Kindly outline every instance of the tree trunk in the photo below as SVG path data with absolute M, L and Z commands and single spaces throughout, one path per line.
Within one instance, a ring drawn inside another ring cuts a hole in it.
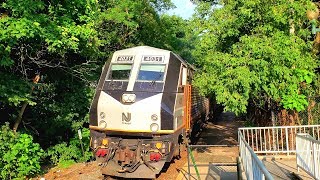
M 318 32 L 317 31 L 316 36 L 313 43 L 312 51 L 314 54 L 318 54 L 320 50 L 320 33 Z
M 13 131 L 16 133 L 17 130 L 20 123 L 21 123 L 22 117 L 26 108 L 28 104 L 27 101 L 24 101 L 23 105 L 22 106 L 18 116 L 13 127 Z
M 296 125 L 296 122 L 298 118 L 298 112 L 293 110 L 290 110 L 282 109 L 279 114 L 278 117 L 279 117 L 279 121 L 281 126 L 292 126 Z M 288 142 L 287 147 L 292 148 L 290 149 L 294 148 L 295 144 L 294 137 L 295 139 L 295 133 L 294 129 L 290 128 L 288 128 Z M 285 135 L 284 133 L 283 135 Z
M 275 127 L 276 125 L 275 114 L 273 109 L 271 109 L 271 116 L 272 126 Z M 276 142 L 272 140 L 273 142 L 273 149 L 276 149 Z M 275 137 L 276 137 L 275 131 L 273 129 L 272 131 L 272 136 Z
M 310 100 L 310 97 L 309 99 L 309 104 L 307 108 L 308 121 L 308 125 L 313 125 L 313 120 L 312 109 L 314 108 L 315 104 L 316 104 L 314 100 Z
M 15 134 L 18 128 L 20 123 L 21 123 L 22 119 L 22 117 L 28 104 L 28 102 L 26 101 L 24 101 L 19 113 L 19 114 L 14 124 L 13 129 L 13 130 Z M 40 79 L 40 75 L 37 74 L 34 78 L 33 81 L 34 84 L 37 84 Z M 33 86 L 30 92 L 30 96 L 31 95 L 34 89 L 34 86 Z
M 271 110 L 271 118 L 272 126 L 276 126 L 276 120 L 274 110 Z

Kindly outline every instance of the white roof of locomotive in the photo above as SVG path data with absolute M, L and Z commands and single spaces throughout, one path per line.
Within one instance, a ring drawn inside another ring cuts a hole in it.
M 138 47 L 134 47 L 126 49 L 119 50 L 115 52 L 114 51 L 113 57 L 114 57 L 112 61 L 115 61 L 115 57 L 123 55 L 135 55 L 139 54 L 140 55 L 162 55 L 166 56 L 166 60 L 165 63 L 168 63 L 170 55 L 170 53 L 174 54 L 181 62 L 187 66 L 190 66 L 190 64 L 189 64 L 178 55 L 171 51 L 158 48 L 156 48 L 148 46 L 136 46 Z
M 165 53 L 170 53 L 171 51 L 158 48 L 156 48 L 148 46 L 135 46 L 137 47 L 127 48 L 129 49 L 124 49 L 116 51 L 116 53 L 119 52 L 117 53 L 121 53 L 136 52 L 134 53 L 147 51 L 150 52 L 148 51 L 152 52 L 155 52 L 160 53 L 158 52 Z

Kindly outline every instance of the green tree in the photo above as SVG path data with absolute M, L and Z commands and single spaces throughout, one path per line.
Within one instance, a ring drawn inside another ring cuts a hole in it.
M 183 58 L 191 63 L 195 60 L 194 59 L 191 53 L 191 50 L 195 48 L 194 47 L 193 41 L 195 38 L 189 26 L 189 20 L 185 20 L 180 17 L 176 16 L 162 15 L 161 18 L 161 27 L 162 37 L 158 37 L 160 38 L 163 45 L 160 46 L 165 49 L 169 49 L 178 54 Z
M 10 111 L 15 113 L 10 114 L 12 121 L 18 113 L 13 112 L 18 110 L 22 103 L 35 104 L 35 100 L 30 91 L 32 88 L 32 84 L 29 79 L 32 79 L 38 73 L 45 75 L 49 69 L 60 69 L 69 73 L 79 76 L 72 67 L 78 64 L 86 63 L 87 58 L 97 57 L 99 44 L 98 35 L 94 27 L 93 19 L 97 12 L 97 5 L 96 1 L 81 1 L 83 0 L 65 2 L 55 1 L 50 2 L 37 0 L 7 0 L 0 5 L 2 15 L 0 19 L 0 70 L 2 74 L 2 79 L 0 100 L 5 103 L 0 105 L 3 112 Z M 19 88 L 14 90 L 14 86 Z
M 315 78 L 315 68 L 319 66 L 317 60 L 311 51 L 312 45 L 311 32 L 308 26 L 308 21 L 306 15 L 306 10 L 315 8 L 311 1 L 307 0 L 288 1 L 282 0 L 273 1 L 265 0 L 221 0 L 219 6 L 212 6 L 207 3 L 200 3 L 197 9 L 197 13 L 193 21 L 194 32 L 198 35 L 198 40 L 196 44 L 196 50 L 193 52 L 197 60 L 197 64 L 201 69 L 196 76 L 195 83 L 203 93 L 215 95 L 218 103 L 224 105 L 226 111 L 232 111 L 238 114 L 246 112 L 249 101 L 252 101 L 258 107 L 263 107 L 267 104 L 298 111 L 304 109 L 308 104 L 306 96 L 312 89 L 312 82 Z

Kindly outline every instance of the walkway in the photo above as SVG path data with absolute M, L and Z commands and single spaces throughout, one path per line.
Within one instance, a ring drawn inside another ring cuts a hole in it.
M 238 139 L 237 135 L 238 131 L 238 128 L 243 126 L 243 121 L 238 121 L 235 119 L 235 115 L 233 113 L 225 112 L 227 113 L 222 113 L 217 122 L 209 122 L 206 126 L 206 127 L 200 135 L 197 141 L 197 144 L 204 145 L 238 145 Z
M 208 148 L 197 148 L 192 150 L 193 155 L 200 174 L 200 178 L 209 180 L 214 179 L 231 179 L 229 180 L 237 179 L 237 173 L 236 160 L 238 156 L 238 147 L 210 147 Z M 188 164 L 186 163 L 181 169 L 177 180 L 187 179 L 188 175 Z M 195 170 L 190 159 L 190 169 L 191 175 L 196 179 L 197 176 Z
M 231 113 L 223 113 L 220 118 L 218 122 L 209 122 L 201 133 L 197 140 L 197 145 L 215 145 L 215 147 L 192 147 L 192 153 L 196 162 L 200 175 L 200 180 L 210 180 L 217 179 L 232 180 L 237 179 L 237 168 L 236 166 L 237 158 L 239 155 L 239 149 L 237 145 L 237 133 L 238 127 L 242 127 L 243 122 L 234 120 L 235 116 Z M 180 169 L 180 173 L 176 180 L 188 179 L 188 165 L 187 163 Z M 197 175 L 190 159 L 190 172 L 191 176 L 190 179 L 196 179 Z

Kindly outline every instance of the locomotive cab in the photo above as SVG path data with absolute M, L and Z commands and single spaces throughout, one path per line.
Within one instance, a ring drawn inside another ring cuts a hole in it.
M 186 127 L 185 116 L 185 101 L 183 89 L 183 84 L 186 84 L 187 76 L 188 64 L 178 56 L 169 51 L 145 46 L 141 46 L 133 48 L 117 51 L 113 55 L 112 59 L 106 63 L 102 72 L 90 110 L 90 121 L 91 143 L 90 145 L 94 152 L 95 157 L 100 161 L 104 167 L 101 171 L 105 174 L 115 176 L 131 178 L 155 178 L 156 174 L 159 174 L 165 162 L 170 162 L 173 156 L 177 154 L 181 140 L 181 136 L 184 132 Z

